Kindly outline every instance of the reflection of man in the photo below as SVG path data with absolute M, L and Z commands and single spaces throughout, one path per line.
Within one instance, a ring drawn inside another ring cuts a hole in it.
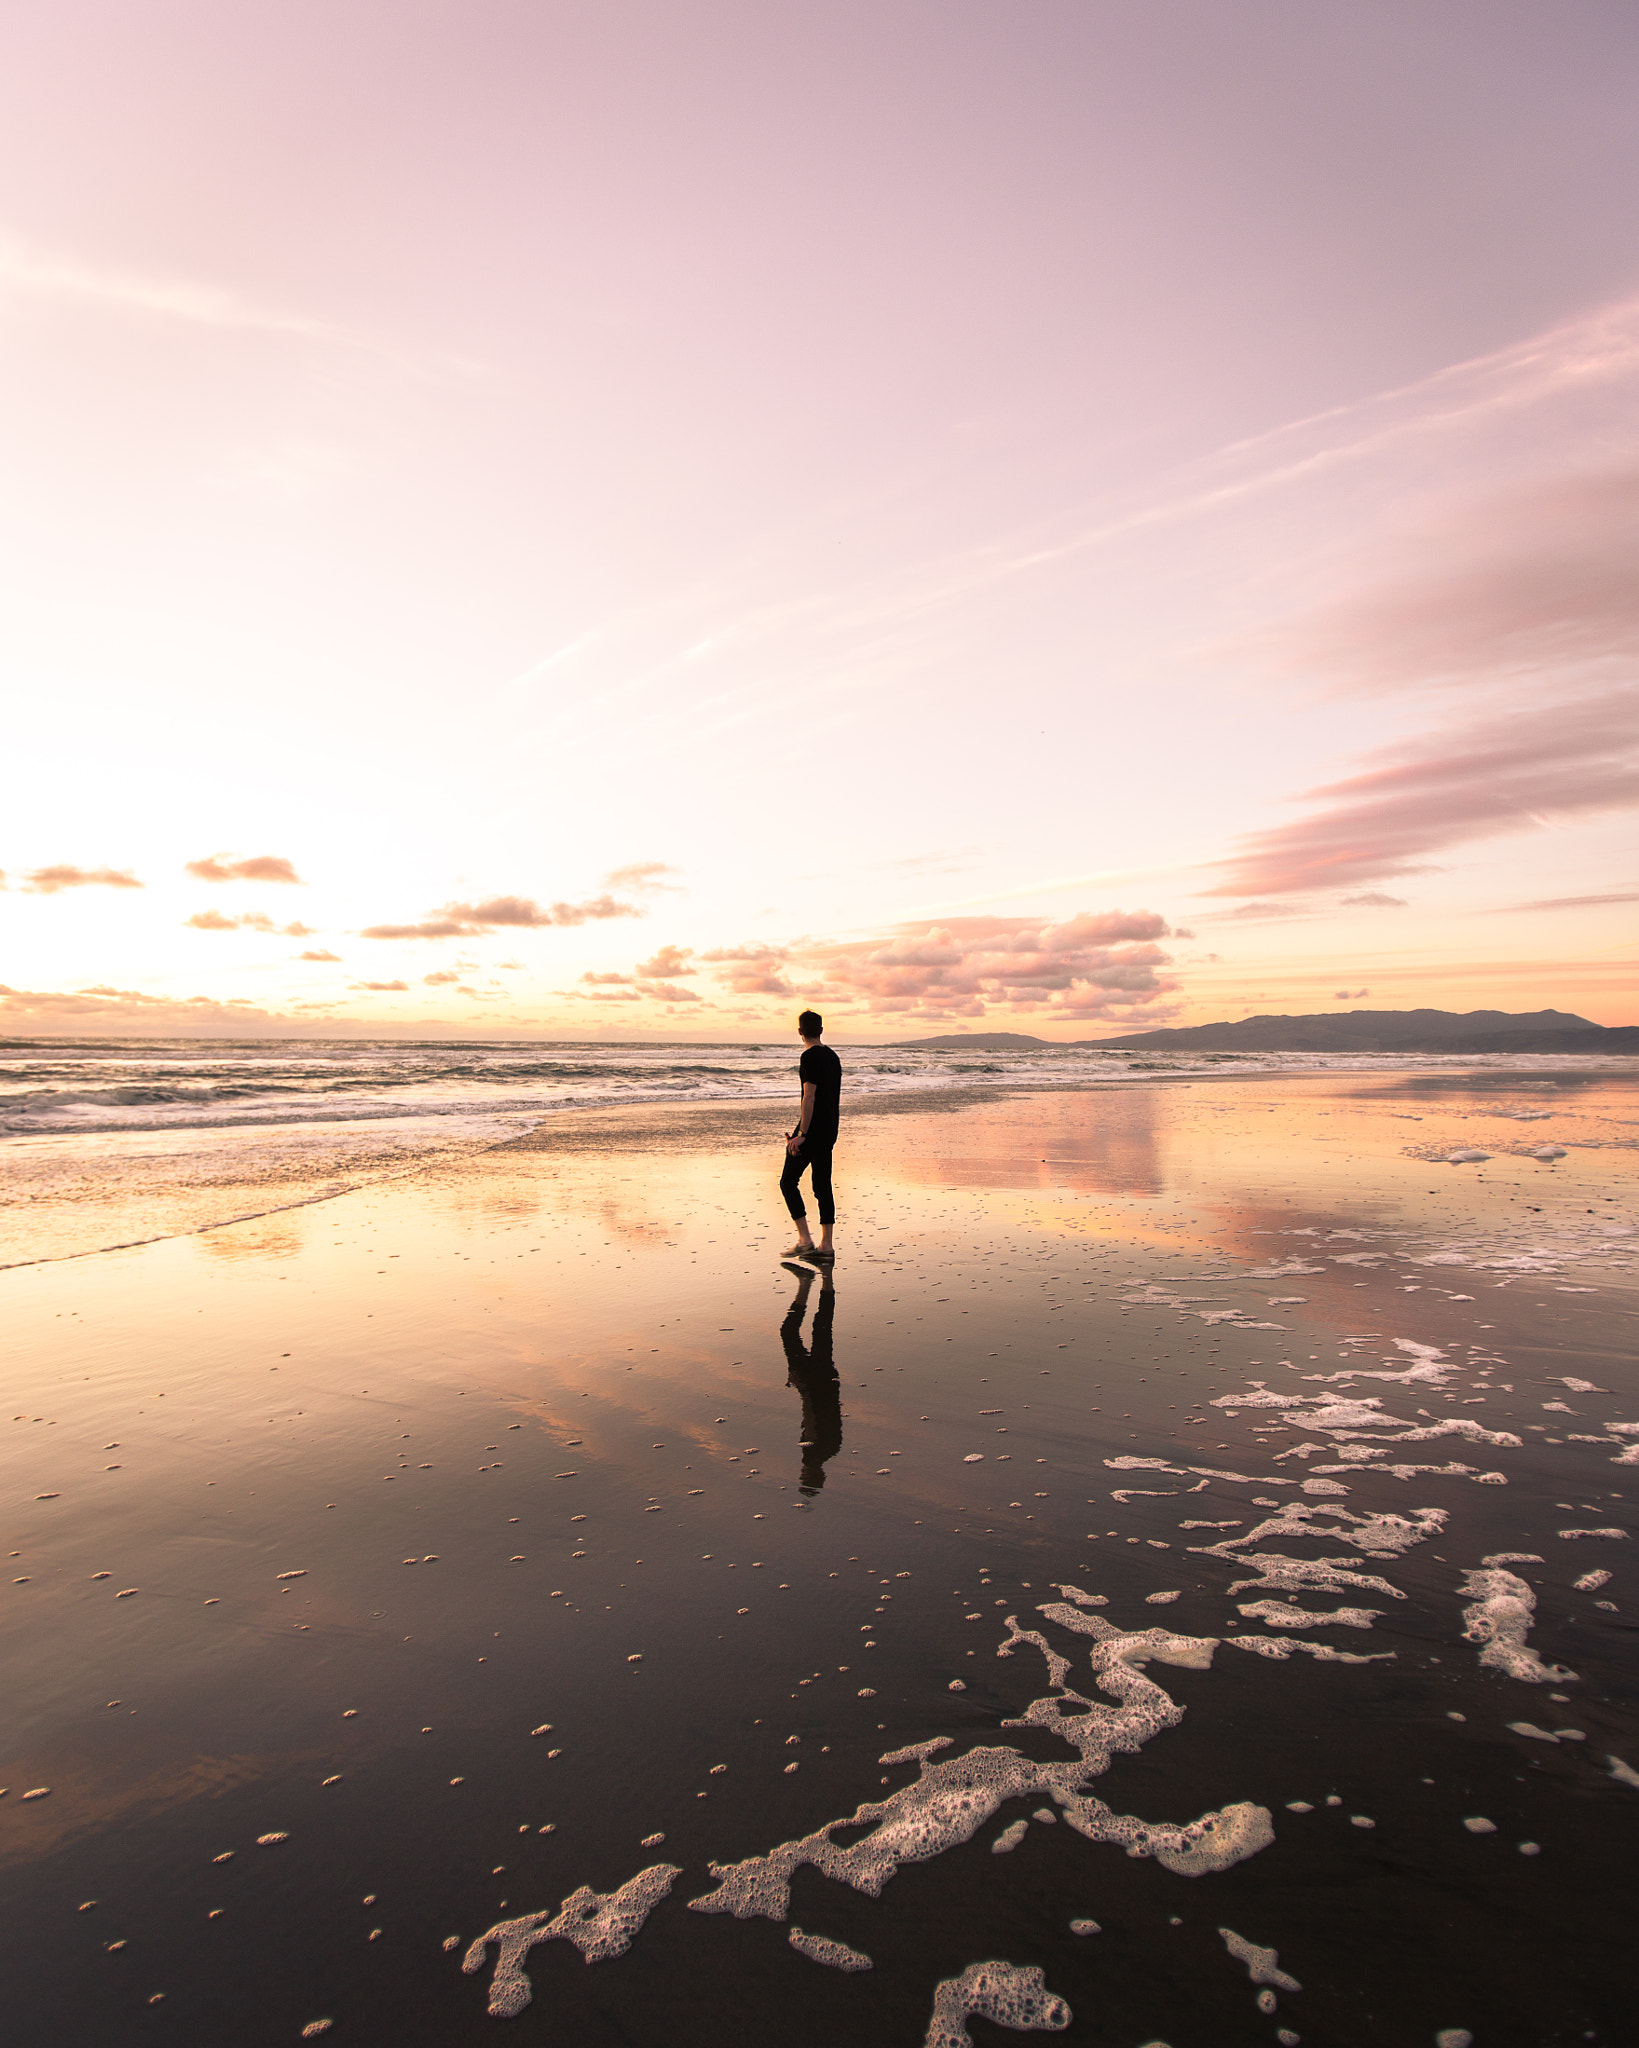
M 841 1448 L 842 1434 L 839 1380 L 833 1360 L 832 1338 L 835 1296 L 830 1273 L 823 1274 L 819 1303 L 813 1317 L 810 1347 L 803 1347 L 801 1330 L 814 1274 L 809 1268 L 788 1264 L 786 1269 L 798 1276 L 798 1291 L 782 1322 L 781 1337 L 788 1366 L 788 1383 L 799 1391 L 802 1403 L 802 1464 L 799 1486 L 804 1493 L 816 1493 L 825 1483 L 824 1465 Z

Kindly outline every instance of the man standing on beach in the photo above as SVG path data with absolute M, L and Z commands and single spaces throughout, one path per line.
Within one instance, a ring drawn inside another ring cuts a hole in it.
M 832 1155 L 838 1132 L 842 1067 L 836 1053 L 822 1044 L 823 1018 L 813 1010 L 805 1010 L 797 1020 L 804 1047 L 799 1067 L 803 1091 L 799 1123 L 787 1140 L 787 1157 L 780 1185 L 798 1234 L 798 1244 L 786 1255 L 824 1266 L 833 1264 L 832 1234 L 835 1216 L 832 1182 Z M 812 1188 L 819 1210 L 821 1237 L 817 1247 L 811 1237 L 799 1182 L 805 1168 L 811 1168 Z

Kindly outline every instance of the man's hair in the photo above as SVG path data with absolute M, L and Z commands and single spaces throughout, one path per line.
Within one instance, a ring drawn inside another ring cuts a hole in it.
M 797 1021 L 800 1034 L 806 1038 L 819 1038 L 823 1033 L 823 1020 L 820 1014 L 812 1010 L 805 1010 L 799 1016 Z

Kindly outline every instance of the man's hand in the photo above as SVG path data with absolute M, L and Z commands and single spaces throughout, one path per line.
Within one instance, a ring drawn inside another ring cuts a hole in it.
M 795 1157 L 800 1150 L 804 1141 L 801 1133 L 797 1132 L 788 1136 L 787 1143 L 788 1156 Z

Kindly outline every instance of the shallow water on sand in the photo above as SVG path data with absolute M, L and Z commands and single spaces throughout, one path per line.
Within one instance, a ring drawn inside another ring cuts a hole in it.
M 326 2019 L 337 2041 L 832 2042 L 842 2029 L 913 2044 L 975 1997 L 1077 2041 L 1197 2043 L 1623 2042 L 1629 2029 L 1624 1907 L 1639 1800 L 1631 1542 L 1637 1473 L 1632 1083 L 1446 1074 L 1085 1091 L 852 1117 L 839 1158 L 840 1254 L 831 1289 L 779 1264 L 776 1111 L 571 1117 L 521 1143 L 204 1236 L 5 1273 L 6 1712 L 0 1814 L 10 2028 L 16 2040 L 287 2043 Z M 579 1886 L 606 1897 L 652 1870 L 622 1928 L 576 1916 L 528 1948 Z M 992 1961 L 1043 1973 L 1041 1987 L 963 1974 Z M 489 1930 L 533 1914 L 507 1954 Z

